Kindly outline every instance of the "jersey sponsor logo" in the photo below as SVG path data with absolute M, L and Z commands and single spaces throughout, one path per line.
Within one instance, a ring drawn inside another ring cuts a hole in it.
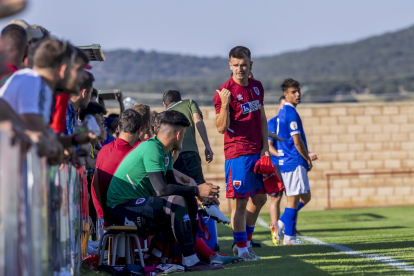
M 297 122 L 293 121 L 290 123 L 290 126 L 291 130 L 297 130 L 298 128 Z
M 283 166 L 284 164 L 284 160 L 279 160 L 279 166 Z
M 187 214 L 186 213 L 183 217 L 183 222 L 190 221 L 189 215 Z
M 166 168 L 169 164 L 169 157 L 167 157 L 169 156 L 165 157 L 165 166 Z
M 253 87 L 253 89 L 257 95 L 260 95 L 260 91 L 258 87 Z
M 259 100 L 255 100 L 255 101 L 248 102 L 241 105 L 242 109 L 242 114 L 245 114 L 256 111 L 261 109 L 261 106 Z
M 135 205 L 137 205 L 141 204 L 145 202 L 145 198 L 140 198 L 136 200 Z
M 278 156 L 280 157 L 284 156 L 284 154 L 283 150 L 278 150 Z
M 233 186 L 235 189 L 239 189 L 242 183 L 242 181 L 234 180 L 233 182 Z

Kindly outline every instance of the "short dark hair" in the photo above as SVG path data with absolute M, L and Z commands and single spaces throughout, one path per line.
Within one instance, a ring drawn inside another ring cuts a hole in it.
M 91 103 L 90 101 L 87 107 L 88 108 L 82 109 L 80 110 L 79 115 L 80 120 L 84 120 L 86 116 L 86 115 L 90 114 L 92 115 L 101 114 L 105 115 L 107 112 L 106 108 L 101 105 L 98 103 L 92 101 Z
M 159 115 L 160 114 L 155 111 L 151 111 L 151 119 L 150 130 L 150 134 L 151 136 L 159 134 L 158 133 L 159 128 L 160 126 Z
M 120 116 L 118 124 L 119 132 L 123 132 L 133 134 L 137 133 L 141 127 L 142 125 L 142 118 L 140 114 L 136 111 L 131 109 L 126 110 L 120 114 Z
M 75 50 L 74 46 L 67 42 L 63 42 L 57 39 L 53 38 L 47 38 L 39 41 L 30 47 L 30 51 L 34 51 L 33 53 L 28 55 L 33 57 L 33 65 L 40 68 L 58 68 L 62 64 L 69 61 L 71 57 Z
M 177 102 L 181 100 L 181 95 L 179 91 L 175 90 L 167 90 L 163 95 L 163 102 L 167 105 Z
M 279 104 L 281 104 L 282 100 L 286 100 L 285 96 L 281 96 L 279 99 Z
M 139 113 L 141 115 L 142 119 L 142 124 L 144 125 L 148 122 L 150 121 L 151 117 L 151 113 L 150 108 L 148 105 L 142 104 L 135 104 L 129 109 L 132 109 Z
M 232 56 L 233 58 L 242 59 L 248 57 L 250 60 L 251 58 L 251 54 L 250 50 L 246 47 L 242 46 L 237 46 L 233 48 L 232 48 L 229 53 L 229 60 Z
M 183 113 L 173 110 L 167 110 L 158 114 L 160 115 L 158 115 L 160 122 L 160 126 L 163 125 L 169 125 L 175 127 L 180 127 L 178 126 L 184 127 L 188 127 L 191 125 L 189 120 L 188 119 Z
M 97 99 L 98 95 L 98 90 L 95 88 L 93 88 L 93 90 L 91 94 L 91 97 L 96 97 Z
M 89 90 L 93 85 L 93 81 L 94 83 L 95 79 L 92 73 L 88 71 L 85 71 L 88 77 L 81 85 L 80 87 L 81 91 L 83 89 Z
M 115 119 L 120 117 L 120 115 L 115 113 L 112 113 L 107 116 Z
M 286 78 L 282 84 L 281 83 L 281 88 L 284 92 L 288 90 L 288 88 L 294 87 L 295 88 L 299 88 L 300 84 L 299 82 L 291 78 L 287 78 L 287 80 Z
M 11 43 L 8 46 L 13 49 L 18 49 L 22 51 L 23 51 L 27 44 L 27 34 L 24 28 L 18 25 L 14 24 L 10 24 L 5 27 L 1 32 L 1 36 L 3 40 L 7 41 L 7 43 Z

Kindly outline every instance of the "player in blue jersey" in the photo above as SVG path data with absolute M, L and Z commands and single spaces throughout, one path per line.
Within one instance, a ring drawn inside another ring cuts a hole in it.
M 283 191 L 268 195 L 271 197 L 269 210 L 271 221 L 270 225 L 272 241 L 274 245 L 279 245 L 279 242 L 277 238 L 277 224 L 280 217 L 280 203 L 283 196 Z M 273 132 L 276 136 L 277 128 L 278 116 L 276 116 L 269 120 L 268 123 L 269 139 L 268 137 L 269 150 L 271 157 L 272 162 L 275 167 L 275 171 L 277 176 L 283 181 L 279 166 L 278 156 L 276 142 L 278 139 L 279 141 L 278 137 L 273 138 L 269 135 Z M 286 101 L 284 96 L 279 97 L 279 111 L 283 107 Z
M 277 235 L 278 243 L 280 243 L 281 234 L 284 228 L 284 236 L 283 245 L 290 245 L 303 243 L 295 237 L 297 213 L 300 209 L 311 200 L 311 196 L 308 175 L 313 166 L 311 158 L 309 155 L 306 138 L 301 119 L 295 107 L 300 103 L 301 98 L 300 83 L 290 78 L 285 80 L 281 86 L 286 100 L 285 104 L 278 114 L 278 120 L 276 128 L 276 133 L 278 137 L 287 139 L 283 142 L 277 141 L 277 148 L 279 165 L 286 191 L 287 201 L 287 205 L 283 214 L 278 223 L 278 231 Z

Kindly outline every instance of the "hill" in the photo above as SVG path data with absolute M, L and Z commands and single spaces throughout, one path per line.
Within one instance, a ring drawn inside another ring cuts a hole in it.
M 302 83 L 307 101 L 332 101 L 333 97 L 344 95 L 350 99 L 359 94 L 403 94 L 414 90 L 414 26 L 403 30 L 373 37 L 352 43 L 312 48 L 302 51 L 292 52 L 274 56 L 254 58 L 254 63 L 253 71 L 256 78 L 262 81 L 265 88 L 270 94 L 280 94 L 279 85 L 284 78 L 289 77 L 298 79 Z M 97 81 L 97 87 L 101 89 L 119 88 L 129 91 L 136 91 L 148 93 L 161 93 L 168 89 L 178 89 L 184 92 L 194 94 L 212 94 L 218 86 L 229 77 L 227 58 L 208 58 L 153 52 L 117 50 L 105 52 L 106 62 L 94 64 L 94 71 Z

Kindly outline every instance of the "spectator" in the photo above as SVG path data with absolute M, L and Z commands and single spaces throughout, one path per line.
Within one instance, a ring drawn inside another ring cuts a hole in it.
M 80 85 L 80 92 L 76 95 L 62 94 L 55 97 L 56 102 L 55 107 L 55 112 L 53 117 L 52 128 L 58 133 L 65 133 L 66 136 L 59 137 L 59 140 L 63 145 L 66 148 L 80 144 L 85 144 L 90 142 L 95 145 L 97 137 L 92 132 L 88 131 L 84 133 L 75 134 L 75 128 L 78 124 L 77 117 L 77 112 L 79 109 L 88 107 L 90 97 L 93 86 L 94 77 L 92 73 L 86 72 L 88 78 Z M 64 102 L 67 97 L 58 97 L 64 95 L 70 95 L 70 101 Z
M 16 24 L 12 24 L 7 26 L 1 31 L 2 49 L 4 52 L 6 58 L 4 62 L 8 72 L 1 76 L 0 85 L 3 85 L 10 76 L 20 68 L 22 61 L 26 51 L 27 41 L 27 36 L 26 32 L 24 28 Z
M 128 109 L 121 114 L 118 127 L 119 137 L 112 142 L 104 146 L 99 153 L 96 162 L 96 169 L 94 174 L 92 190 L 92 199 L 99 218 L 100 219 L 104 219 L 104 210 L 106 210 L 106 194 L 113 176 L 119 164 L 126 155 L 132 150 L 134 146 L 138 145 L 141 141 L 139 137 L 142 125 L 142 118 L 140 114 L 134 110 Z
M 85 109 L 81 109 L 79 113 L 79 119 L 84 122 L 86 115 L 93 115 L 97 123 L 100 128 L 100 133 L 97 140 L 102 142 L 104 141 L 106 137 L 106 133 L 104 116 L 107 112 L 106 108 L 95 102 L 89 102 L 89 103 Z
M 65 91 L 74 91 L 79 90 L 79 86 L 83 80 L 83 72 L 84 61 L 71 65 L 71 57 L 76 55 L 76 49 L 68 43 L 64 43 L 56 39 L 47 39 L 29 50 L 35 50 L 33 57 L 34 65 L 33 69 L 28 68 L 20 70 L 13 74 L 3 87 L 0 90 L 0 97 L 8 104 L 8 108 L 14 110 L 20 117 L 23 122 L 29 129 L 43 133 L 49 139 L 50 157 L 61 157 L 61 147 L 53 134 L 52 136 L 53 131 L 49 126 L 51 115 L 52 102 L 54 94 L 61 93 L 56 91 L 57 87 L 65 88 Z M 63 73 L 67 70 L 68 74 Z
M 141 115 L 142 119 L 142 126 L 140 136 L 140 140 L 143 141 L 151 136 L 150 135 L 150 129 L 152 120 L 152 113 L 149 106 L 144 104 L 134 104 L 131 108 L 131 109 L 136 111 Z

